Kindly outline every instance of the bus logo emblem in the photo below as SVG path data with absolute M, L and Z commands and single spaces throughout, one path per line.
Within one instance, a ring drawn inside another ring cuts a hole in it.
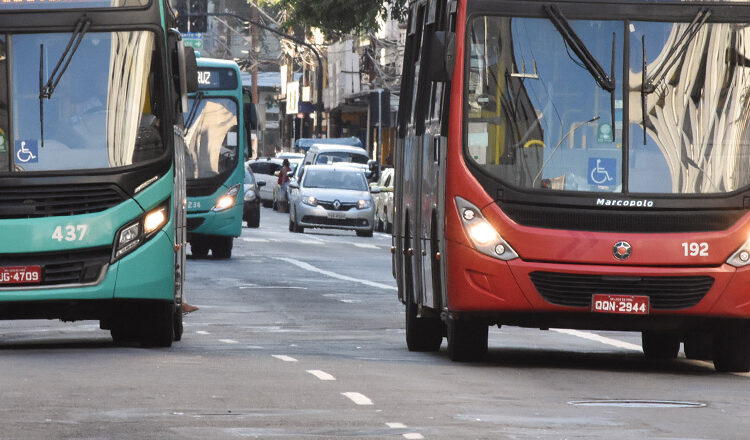
M 616 259 L 621 260 L 625 260 L 629 258 L 632 252 L 632 247 L 628 242 L 624 241 L 620 241 L 614 244 L 613 250 L 613 254 Z

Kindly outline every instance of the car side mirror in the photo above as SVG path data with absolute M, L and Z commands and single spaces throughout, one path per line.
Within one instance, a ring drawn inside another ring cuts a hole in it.
M 262 187 L 266 185 L 266 182 L 261 180 L 258 180 L 256 184 L 257 184 L 258 187 Z
M 294 189 L 299 189 L 299 184 L 295 181 L 289 183 L 289 188 Z
M 372 186 L 371 188 L 370 186 L 370 193 L 373 194 L 377 194 L 381 192 L 381 190 L 380 188 L 376 186 Z

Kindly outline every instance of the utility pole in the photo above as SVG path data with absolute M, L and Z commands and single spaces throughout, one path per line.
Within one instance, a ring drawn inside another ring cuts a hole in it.
M 259 29 L 256 24 L 259 20 L 259 14 L 257 0 L 253 3 L 252 24 L 251 32 L 252 38 L 252 50 L 255 61 L 251 68 L 252 80 L 252 96 L 253 102 L 257 105 L 259 104 L 258 99 L 258 70 L 259 58 L 258 58 L 260 49 L 259 42 Z

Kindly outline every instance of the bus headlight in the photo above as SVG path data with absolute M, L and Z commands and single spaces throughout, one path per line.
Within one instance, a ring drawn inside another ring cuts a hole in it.
M 238 194 L 240 189 L 240 185 L 235 185 L 230 188 L 223 195 L 219 197 L 215 205 L 210 211 L 218 212 L 226 210 L 232 208 L 235 204 L 236 198 Z
M 727 259 L 726 263 L 730 265 L 738 268 L 743 267 L 750 265 L 750 238 L 744 244 Z
M 125 226 L 118 231 L 112 259 L 112 263 L 130 253 L 153 236 L 157 232 L 162 229 L 169 219 L 169 210 L 170 198 L 160 205 L 139 218 L 135 221 Z
M 479 208 L 461 197 L 456 197 L 455 200 L 464 229 L 476 249 L 480 252 L 491 257 L 507 261 L 518 258 L 518 254 L 513 249 L 501 236 L 483 216 Z

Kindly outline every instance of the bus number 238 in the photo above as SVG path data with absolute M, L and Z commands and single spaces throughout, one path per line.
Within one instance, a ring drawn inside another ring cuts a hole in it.
M 696 242 L 683 242 L 682 245 L 684 252 L 684 256 L 688 257 L 694 257 L 698 256 L 705 257 L 709 256 L 709 244 L 705 242 L 698 243 Z
M 75 241 L 82 241 L 87 231 L 88 225 L 58 225 L 55 229 L 51 237 L 53 240 L 57 240 L 59 242 L 66 241 L 70 242 Z

